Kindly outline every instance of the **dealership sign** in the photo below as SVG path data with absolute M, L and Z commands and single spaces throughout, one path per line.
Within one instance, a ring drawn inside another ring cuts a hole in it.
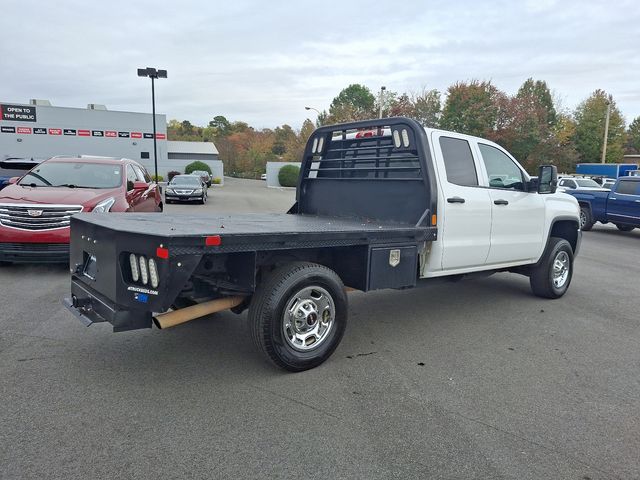
M 36 106 L 27 106 L 3 104 L 0 104 L 0 120 L 7 121 L 36 122 Z
M 27 134 L 61 136 L 99 137 L 119 138 L 148 139 L 153 139 L 153 133 L 145 132 L 136 132 L 108 130 L 91 130 L 87 129 L 57 128 L 14 126 L 6 126 L 4 125 L 0 127 L 0 133 Z M 166 133 L 157 133 L 155 138 L 159 140 L 166 140 Z M 4 108 L 6 105 L 2 105 Z

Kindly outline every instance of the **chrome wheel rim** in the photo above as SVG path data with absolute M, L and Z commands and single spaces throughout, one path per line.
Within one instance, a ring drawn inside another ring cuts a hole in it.
M 570 262 L 569 255 L 564 251 L 560 251 L 556 256 L 553 263 L 553 283 L 556 288 L 562 288 L 566 283 L 569 277 L 570 267 Z
M 581 228 L 585 225 L 586 221 L 586 213 L 581 208 L 580 213 L 580 226 Z
M 308 351 L 318 348 L 328 337 L 333 327 L 335 319 L 335 306 L 331 295 L 323 288 L 316 286 L 310 286 L 302 289 L 293 295 L 288 302 L 283 315 L 282 327 L 284 338 L 291 347 L 299 351 Z

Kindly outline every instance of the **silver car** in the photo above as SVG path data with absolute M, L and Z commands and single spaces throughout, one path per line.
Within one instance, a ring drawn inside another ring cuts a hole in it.
M 205 184 L 209 187 L 211 186 L 212 182 L 210 174 L 206 171 L 202 170 L 197 170 L 192 172 L 192 175 L 196 175 L 200 176 Z

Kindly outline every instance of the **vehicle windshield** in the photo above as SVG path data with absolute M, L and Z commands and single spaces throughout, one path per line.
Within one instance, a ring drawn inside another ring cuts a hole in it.
M 0 167 L 0 178 L 3 177 L 11 178 L 12 177 L 18 177 L 22 176 L 25 172 L 25 170 L 21 169 L 17 169 L 5 168 L 1 166 Z
M 575 181 L 579 187 L 591 187 L 600 188 L 599 184 L 593 180 L 589 179 L 576 179 Z
M 120 165 L 76 162 L 46 162 L 33 169 L 20 180 L 19 185 L 41 187 L 60 187 L 105 189 L 112 188 L 116 188 L 122 185 L 122 169 Z
M 171 180 L 170 185 L 175 185 L 196 186 L 200 186 L 201 181 L 198 177 L 192 176 L 176 176 Z

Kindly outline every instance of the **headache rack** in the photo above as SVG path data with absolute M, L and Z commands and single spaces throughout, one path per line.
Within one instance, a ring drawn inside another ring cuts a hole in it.
M 360 217 L 424 226 L 436 226 L 431 224 L 437 207 L 435 176 L 424 129 L 415 120 L 399 117 L 335 125 L 318 128 L 309 138 L 304 153 L 297 195 L 297 202 L 291 213 Z

